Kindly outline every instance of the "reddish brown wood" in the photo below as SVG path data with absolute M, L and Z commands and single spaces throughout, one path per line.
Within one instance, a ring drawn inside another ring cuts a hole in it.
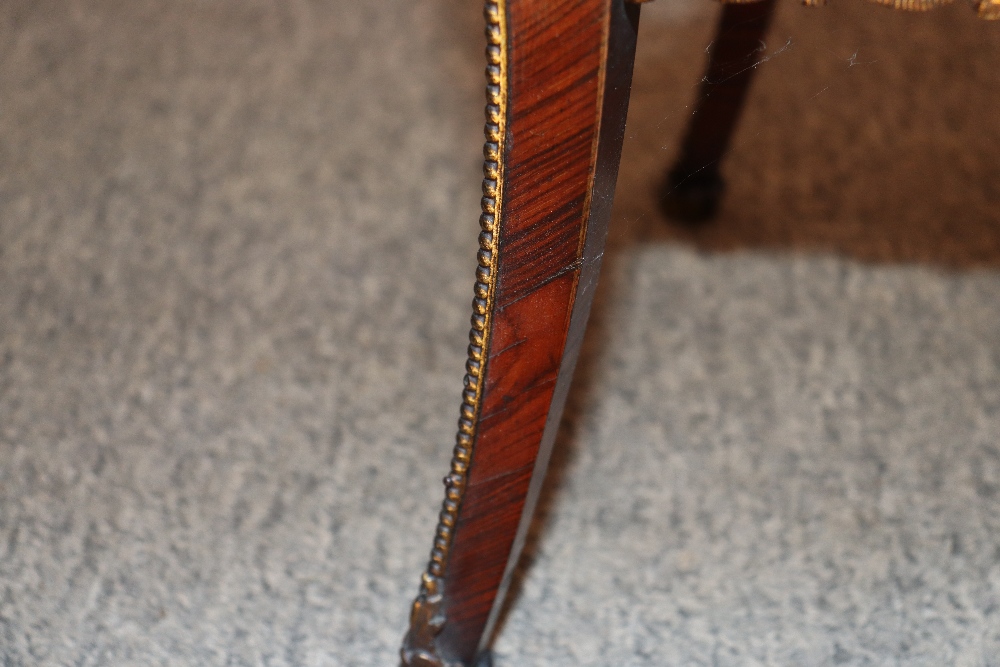
M 602 253 L 620 155 L 638 20 L 638 7 L 615 0 L 508 0 L 508 107 L 497 285 L 486 362 L 480 413 L 466 488 L 461 503 L 444 582 L 446 623 L 436 642 L 442 658 L 470 664 L 486 643 L 521 548 L 546 467 L 583 334 Z

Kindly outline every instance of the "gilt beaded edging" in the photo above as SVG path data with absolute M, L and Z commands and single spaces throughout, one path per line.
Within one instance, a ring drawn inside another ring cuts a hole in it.
M 479 247 L 468 353 L 457 436 L 449 475 L 444 480 L 446 491 L 427 568 L 421 579 L 420 591 L 412 606 L 409 629 L 400 652 L 404 667 L 461 667 L 440 658 L 435 639 L 447 621 L 443 608 L 443 582 L 459 508 L 464 494 L 480 408 L 486 351 L 488 347 L 496 285 L 496 265 L 499 247 L 499 216 L 501 208 L 503 175 L 502 144 L 505 129 L 507 96 L 507 60 L 505 0 L 487 0 L 485 6 L 487 47 L 486 88 L 486 113 L 482 210 L 480 221 Z

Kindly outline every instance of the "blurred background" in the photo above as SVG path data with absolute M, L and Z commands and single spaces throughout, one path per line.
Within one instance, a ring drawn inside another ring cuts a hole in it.
M 478 228 L 484 67 L 481 5 L 463 0 L 348 2 L 9 0 L 0 7 L 0 655 L 8 665 L 392 665 L 429 549 L 457 418 Z M 629 122 L 605 271 L 544 501 L 497 647 L 497 665 L 996 665 L 1000 649 L 1000 278 L 1000 25 L 979 21 L 963 3 L 915 16 L 852 0 L 813 10 L 782 1 L 724 173 L 730 186 L 718 221 L 695 230 L 670 224 L 658 212 L 655 190 L 676 153 L 704 65 L 719 6 L 707 0 L 660 0 L 644 6 Z

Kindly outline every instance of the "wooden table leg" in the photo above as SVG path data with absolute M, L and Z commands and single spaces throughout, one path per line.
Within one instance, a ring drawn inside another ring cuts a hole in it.
M 686 222 L 700 222 L 714 218 L 724 190 L 724 183 L 719 171 L 720 161 L 728 148 L 762 52 L 764 40 L 775 8 L 775 0 L 761 0 L 757 2 L 727 4 L 723 7 L 715 38 L 709 51 L 709 64 L 699 90 L 699 97 L 677 161 L 668 173 L 661 194 L 661 203 L 665 214 L 674 219 Z
M 523 544 L 544 476 L 588 317 L 602 257 L 623 138 L 639 14 L 639 6 L 618 0 L 488 0 L 486 6 L 488 47 L 485 170 L 482 227 L 468 359 L 458 436 L 431 558 L 411 614 L 411 625 L 401 652 L 404 665 L 426 667 L 470 665 L 484 653 Z

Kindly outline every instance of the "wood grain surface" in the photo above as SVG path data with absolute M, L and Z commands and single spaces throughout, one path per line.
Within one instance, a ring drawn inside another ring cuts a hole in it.
M 458 515 L 444 587 L 446 624 L 437 641 L 442 658 L 470 663 L 486 645 L 518 557 L 546 467 L 588 314 L 604 244 L 621 147 L 638 23 L 638 7 L 615 0 L 510 0 L 507 4 L 508 46 L 508 116 L 503 150 L 504 172 L 496 294 L 484 374 L 484 387 L 467 485 Z

